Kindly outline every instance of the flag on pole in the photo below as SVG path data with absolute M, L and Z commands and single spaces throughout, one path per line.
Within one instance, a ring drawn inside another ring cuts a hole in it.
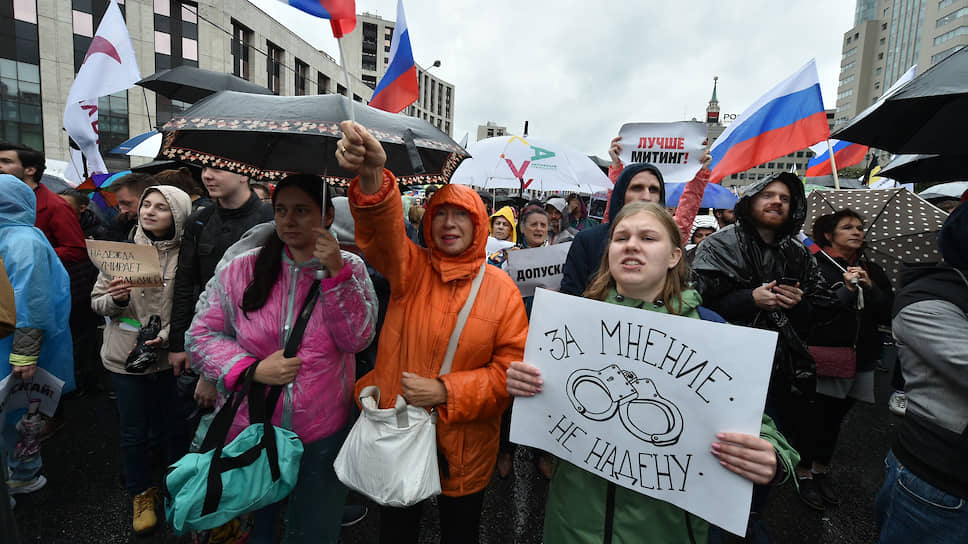
M 90 172 L 107 172 L 98 148 L 97 109 L 98 98 L 131 88 L 141 78 L 135 55 L 124 18 L 116 2 L 112 0 L 90 44 L 84 60 L 67 97 L 63 121 L 65 129 L 78 145 L 87 158 Z
M 333 33 L 336 38 L 340 38 L 353 31 L 356 25 L 355 0 L 277 0 L 316 17 L 330 20 Z
M 831 138 L 829 147 L 826 140 L 809 147 L 816 154 L 808 163 L 805 177 L 815 177 L 833 174 L 830 158 L 830 148 L 833 147 L 834 157 L 838 169 L 853 166 L 863 161 L 870 147 Z
M 398 0 L 397 11 L 397 18 L 392 37 L 388 68 L 375 89 L 369 106 L 390 112 L 397 113 L 401 111 L 419 98 L 419 91 L 416 67 L 413 56 L 402 0 Z
M 829 128 L 821 96 L 819 81 L 815 60 L 811 59 L 808 63 L 748 107 L 717 139 L 711 148 L 711 181 L 715 183 L 732 174 L 740 172 L 829 138 Z
M 818 244 L 809 237 L 802 231 L 800 231 L 797 236 L 798 240 L 809 250 L 811 254 L 815 255 L 819 253 L 822 249 Z

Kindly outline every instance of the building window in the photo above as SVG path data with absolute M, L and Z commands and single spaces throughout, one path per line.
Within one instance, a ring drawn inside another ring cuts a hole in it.
M 347 92 L 346 87 L 340 84 L 337 84 L 337 93 L 344 96 L 347 96 Z
M 874 83 L 874 89 L 880 89 L 881 84 L 879 81 Z
M 960 18 L 968 14 L 968 7 L 962 7 L 956 11 L 949 14 L 940 18 L 936 22 L 936 27 L 940 27 L 946 25 L 952 21 L 956 19 Z
M 303 96 L 307 94 L 309 66 L 297 58 L 294 60 L 295 72 L 295 96 Z
M 882 23 L 881 28 L 882 32 L 883 31 L 887 30 L 887 23 Z
M 879 45 L 885 45 L 886 43 L 886 39 L 885 37 L 881 37 L 879 40 Z
M 852 96 L 853 92 L 853 89 L 848 89 L 839 93 L 838 94 L 838 100 Z
M 846 39 L 845 45 L 849 45 L 851 43 L 852 39 L 852 38 L 848 36 Z
M 127 91 L 121 91 L 114 94 L 100 97 L 98 101 L 98 124 L 99 146 L 103 149 L 112 149 L 127 140 L 129 136 L 128 119 L 128 102 Z
M 22 62 L 9 58 L 0 58 L 0 111 L 0 140 L 23 144 L 38 150 L 43 149 L 43 130 L 42 107 L 40 89 L 40 73 L 38 64 Z M 38 47 L 35 41 L 34 48 Z
M 933 65 L 942 60 L 948 56 L 960 50 L 966 46 L 960 45 L 948 49 L 936 54 L 931 57 L 930 63 Z
M 317 76 L 317 94 L 328 94 L 330 91 L 330 78 L 324 74 L 320 72 Z
M 848 84 L 852 82 L 855 78 L 856 77 L 852 74 L 844 78 L 839 81 L 839 86 L 843 86 Z
M 855 54 L 857 47 L 853 47 L 844 52 L 842 58 L 845 59 Z
M 376 24 L 368 23 L 363 23 L 362 28 L 362 51 L 361 66 L 363 70 L 373 71 L 377 71 L 377 40 L 378 28 Z
M 270 42 L 267 41 L 267 86 L 274 94 L 279 95 L 281 92 L 281 67 L 283 63 L 283 49 Z
M 875 70 L 875 75 L 879 75 L 883 72 L 883 68 L 881 67 L 877 67 Z
M 935 46 L 955 38 L 959 36 L 968 34 L 968 26 L 961 26 L 953 30 L 945 33 L 935 38 L 933 42 Z
M 956 0 L 940 0 L 938 5 L 938 9 L 940 10 L 945 8 L 953 4 Z
M 851 62 L 845 65 L 841 68 L 842 71 L 846 71 L 851 69 L 856 65 L 856 61 L 851 61 Z
M 91 38 L 94 34 L 93 18 L 92 14 L 77 10 L 72 10 L 73 32 L 74 34 Z
M 353 100 L 357 102 L 363 102 L 362 97 L 359 96 L 354 93 L 353 96 Z
M 377 84 L 376 76 L 363 74 L 361 78 L 364 83 L 372 89 L 376 89 L 375 88 Z
M 883 56 L 884 56 L 883 52 L 879 53 L 878 54 L 877 59 L 879 60 L 883 60 Z
M 250 56 L 251 44 L 253 37 L 252 31 L 234 20 L 232 22 L 233 36 L 231 44 L 231 50 L 233 58 L 233 74 L 246 80 L 250 80 Z

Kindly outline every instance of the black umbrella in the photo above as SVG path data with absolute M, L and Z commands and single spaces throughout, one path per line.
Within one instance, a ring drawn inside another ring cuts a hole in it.
M 853 119 L 848 125 L 832 134 L 833 138 L 859 143 L 900 154 L 962 154 L 968 144 L 968 137 L 963 129 L 968 121 L 968 46 L 944 59 Z
M 968 179 L 968 155 L 921 155 L 898 155 L 877 174 L 881 176 L 903 182 L 937 182 L 952 181 Z
M 159 71 L 137 82 L 138 85 L 171 99 L 189 103 L 194 103 L 221 90 L 229 90 L 255 94 L 273 94 L 268 88 L 256 84 L 240 78 L 235 75 L 206 70 L 191 66 L 182 65 L 172 68 Z
M 229 91 L 222 91 L 178 114 L 162 130 L 165 134 L 159 157 L 232 171 L 265 181 L 277 181 L 291 173 L 305 173 L 321 175 L 331 183 L 345 184 L 356 175 L 339 167 L 335 157 L 337 143 L 342 135 L 338 123 L 350 118 L 351 101 L 340 95 L 323 95 L 290 97 L 254 95 Z M 446 183 L 458 164 L 468 156 L 467 152 L 445 134 L 424 120 L 378 110 L 359 103 L 352 103 L 357 122 L 365 127 L 382 143 L 387 155 L 387 166 L 403 184 Z

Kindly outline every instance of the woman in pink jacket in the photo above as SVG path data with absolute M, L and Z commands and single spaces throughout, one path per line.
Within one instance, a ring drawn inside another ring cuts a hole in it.
M 272 423 L 297 432 L 304 445 L 298 482 L 288 499 L 285 542 L 337 542 L 346 489 L 336 478 L 332 465 L 347 432 L 353 401 L 355 353 L 365 348 L 373 339 L 378 300 L 361 258 L 341 250 L 335 237 L 321 227 L 324 183 L 318 176 L 290 175 L 279 184 L 272 196 L 276 228 L 262 247 L 238 255 L 207 284 L 185 342 L 194 363 L 211 382 L 217 380 L 220 402 L 239 385 L 241 372 L 258 361 L 254 380 L 271 385 L 286 385 L 282 399 L 273 416 Z M 319 299 L 313 310 L 296 357 L 285 359 L 282 348 L 318 269 L 324 271 Z M 278 507 L 274 505 L 256 513 L 251 542 L 272 542 Z M 248 410 L 244 402 L 238 411 L 228 439 L 232 439 L 248 425 Z M 330 225 L 335 217 L 331 197 L 326 198 L 325 225 Z

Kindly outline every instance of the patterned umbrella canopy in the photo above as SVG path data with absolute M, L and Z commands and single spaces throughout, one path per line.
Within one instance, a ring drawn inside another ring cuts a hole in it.
M 291 96 L 257 95 L 221 90 L 174 117 L 162 130 L 164 137 L 159 157 L 236 172 L 263 181 L 278 182 L 290 173 L 319 174 L 327 183 L 346 185 L 355 175 L 339 167 L 335 155 L 337 143 L 342 135 L 339 122 L 350 118 L 350 106 L 354 108 L 356 121 L 367 128 L 382 144 L 387 155 L 386 167 L 394 173 L 401 184 L 447 183 L 455 168 L 469 154 L 444 133 L 425 120 L 375 109 L 361 103 L 352 104 L 347 98 L 339 95 Z
M 937 235 L 948 215 L 904 188 L 862 191 L 813 191 L 808 196 L 808 209 L 804 229 L 812 228 L 813 223 L 819 216 L 832 213 L 843 208 L 850 208 L 862 216 L 866 225 L 865 242 L 865 254 L 874 262 L 883 268 L 897 290 L 900 286 L 899 281 L 901 263 L 929 263 L 941 261 L 941 257 L 937 247 Z

